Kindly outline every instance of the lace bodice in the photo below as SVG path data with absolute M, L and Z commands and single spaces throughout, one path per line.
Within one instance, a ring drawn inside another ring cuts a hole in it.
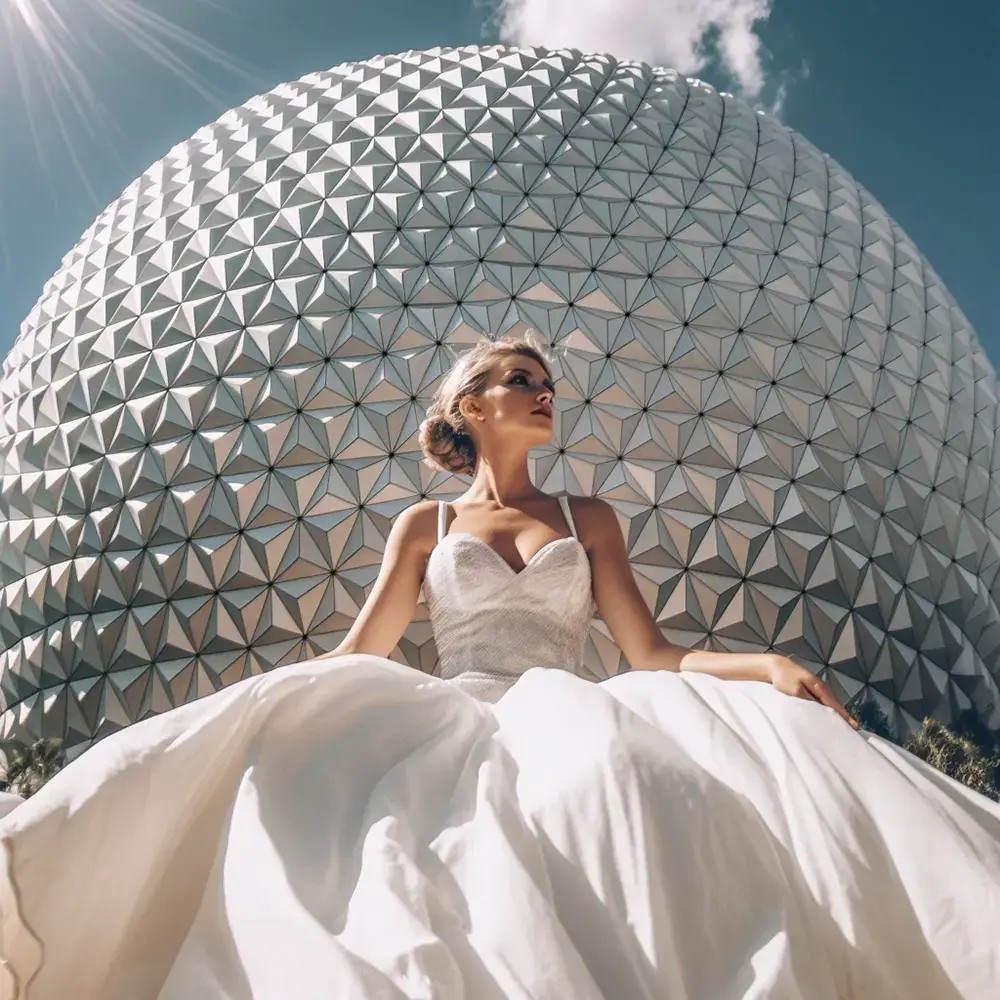
M 589 559 L 577 536 L 568 499 L 560 496 L 559 501 L 571 535 L 554 540 L 535 553 L 522 570 L 516 572 L 491 546 L 472 534 L 447 531 L 448 504 L 439 504 L 438 542 L 429 559 L 425 573 L 424 588 L 439 656 L 439 676 L 455 682 L 480 700 L 494 702 L 530 667 L 549 667 L 581 672 L 584 648 L 593 610 Z

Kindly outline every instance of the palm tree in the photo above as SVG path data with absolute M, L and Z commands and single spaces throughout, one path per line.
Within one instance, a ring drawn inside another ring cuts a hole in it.
M 44 738 L 29 744 L 14 742 L 8 743 L 4 749 L 7 760 L 6 779 L 0 783 L 0 790 L 11 791 L 25 798 L 29 797 L 39 790 L 48 780 L 65 765 L 65 756 L 62 741 L 54 738 Z

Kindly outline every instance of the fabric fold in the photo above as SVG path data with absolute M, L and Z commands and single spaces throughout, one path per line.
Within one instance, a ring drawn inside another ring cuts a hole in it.
M 785 697 L 764 684 L 719 681 L 703 675 L 637 672 L 594 684 L 563 670 L 529 669 L 495 705 L 483 704 L 453 684 L 373 656 L 346 656 L 283 668 L 131 727 L 98 743 L 0 822 L 5 865 L 0 882 L 2 996 L 14 1000 L 334 997 L 467 998 L 804 998 L 988 998 L 1000 979 L 1000 948 L 993 933 L 1000 910 L 1000 808 L 877 737 L 857 733 L 824 706 Z

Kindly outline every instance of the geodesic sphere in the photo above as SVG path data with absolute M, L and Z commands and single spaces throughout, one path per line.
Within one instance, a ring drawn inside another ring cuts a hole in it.
M 253 99 L 172 149 L 98 218 L 44 289 L 5 365 L 2 382 L 0 529 L 2 736 L 59 735 L 76 745 L 264 670 L 332 649 L 350 625 L 374 580 L 392 519 L 421 496 L 454 497 L 464 482 L 423 467 L 415 435 L 425 407 L 456 351 L 480 338 L 535 328 L 553 348 L 559 385 L 556 439 L 532 458 L 541 489 L 605 497 L 619 513 L 639 586 L 668 638 L 683 645 L 787 653 L 823 673 L 842 698 L 874 697 L 904 730 L 928 712 L 947 722 L 959 708 L 996 701 L 997 592 L 996 379 L 964 317 L 916 247 L 860 186 L 800 136 L 734 98 L 668 71 L 597 55 L 490 47 L 406 53 L 320 72 Z M 421 611 L 395 655 L 428 671 L 436 663 L 429 626 Z M 594 624 L 587 663 L 596 678 L 624 668 L 602 625 Z

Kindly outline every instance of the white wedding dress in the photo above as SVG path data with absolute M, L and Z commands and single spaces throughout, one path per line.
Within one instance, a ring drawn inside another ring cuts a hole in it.
M 595 684 L 578 676 L 592 604 L 588 558 L 574 534 L 547 545 L 518 573 L 479 538 L 446 533 L 431 556 L 425 582 L 441 663 L 441 679 L 370 655 L 350 655 L 285 667 L 135 725 L 98 743 L 0 822 L 0 997 L 22 1000 L 307 1000 L 365 998 L 772 1000 L 970 1000 L 1000 997 L 1000 808 L 884 740 L 854 731 L 829 708 L 783 695 L 766 684 L 642 670 Z

